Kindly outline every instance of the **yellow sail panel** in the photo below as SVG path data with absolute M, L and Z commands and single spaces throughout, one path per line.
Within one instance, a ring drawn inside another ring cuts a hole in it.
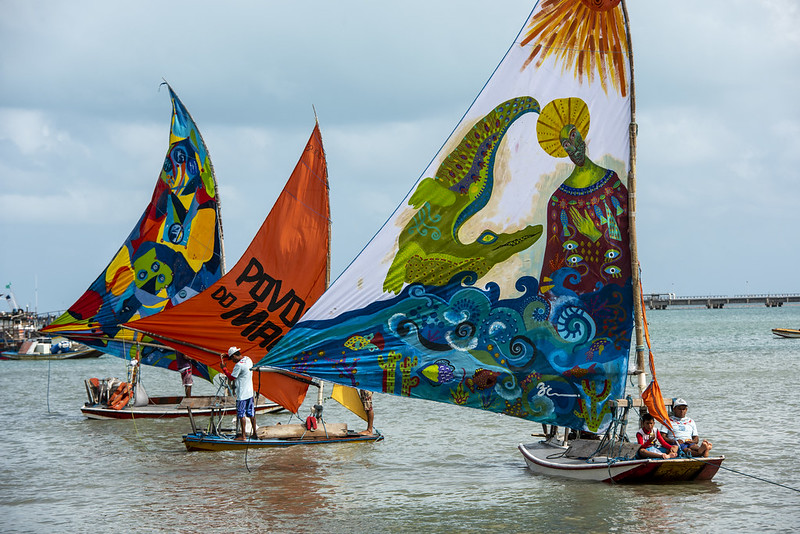
M 332 395 L 333 399 L 365 421 L 367 421 L 367 415 L 365 411 L 361 400 L 360 393 L 356 388 L 349 387 L 338 384 L 334 384 Z

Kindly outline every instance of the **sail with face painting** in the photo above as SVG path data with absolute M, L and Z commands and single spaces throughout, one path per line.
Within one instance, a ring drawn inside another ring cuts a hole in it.
M 224 269 L 222 250 L 222 233 L 217 185 L 208 151 L 195 123 L 171 87 L 167 86 L 173 107 L 169 147 L 150 202 L 135 227 L 109 264 L 87 290 L 70 308 L 43 331 L 47 333 L 61 335 L 96 348 L 106 353 L 125 359 L 139 359 L 141 363 L 177 370 L 174 350 L 160 346 L 133 343 L 133 332 L 120 327 L 125 322 L 148 316 L 172 307 L 204 291 L 222 276 Z M 217 372 L 197 362 L 193 367 L 193 373 L 210 381 Z
M 559 426 L 601 432 L 611 423 L 615 399 L 624 395 L 633 325 L 633 294 L 627 182 L 630 167 L 631 81 L 625 23 L 619 0 L 545 0 L 536 5 L 513 44 L 442 148 L 389 220 L 295 327 L 257 363 L 257 367 L 277 366 L 330 381 L 375 391 L 477 408 Z

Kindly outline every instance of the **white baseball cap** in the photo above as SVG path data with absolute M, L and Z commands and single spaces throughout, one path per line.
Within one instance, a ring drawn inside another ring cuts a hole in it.
M 239 348 L 235 346 L 231 346 L 228 350 L 227 355 L 228 353 L 228 357 L 232 357 L 234 354 L 239 353 L 240 353 L 240 349 Z
M 680 398 L 676 398 L 673 402 L 673 408 L 680 406 L 688 406 L 687 402 L 684 399 Z

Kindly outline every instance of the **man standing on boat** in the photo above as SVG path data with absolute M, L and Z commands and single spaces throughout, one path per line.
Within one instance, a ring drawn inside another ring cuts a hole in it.
M 678 445 L 682 451 L 692 456 L 700 456 L 707 457 L 712 447 L 711 442 L 704 440 L 700 441 L 696 424 L 692 419 L 686 416 L 688 409 L 688 404 L 681 398 L 674 400 L 670 422 L 673 429 L 667 431 L 667 441 Z
M 257 439 L 257 429 L 254 406 L 254 391 L 252 383 L 252 370 L 253 362 L 249 357 L 242 355 L 238 347 L 233 346 L 228 349 L 227 355 L 221 355 L 221 369 L 228 379 L 235 382 L 237 417 L 241 430 L 241 435 L 237 434 L 236 440 L 246 440 L 246 419 L 249 418 L 252 426 L 253 439 Z M 232 371 L 228 371 L 225 364 L 225 358 L 232 360 L 235 364 Z
M 192 364 L 186 356 L 177 350 L 176 352 L 176 362 L 177 368 L 181 375 L 186 397 L 191 397 L 191 390 L 193 385 L 192 370 Z

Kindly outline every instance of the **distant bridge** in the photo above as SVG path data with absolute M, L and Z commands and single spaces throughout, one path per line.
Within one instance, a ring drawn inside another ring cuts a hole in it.
M 779 307 L 786 303 L 800 303 L 800 294 L 771 294 L 722 296 L 718 295 L 706 296 L 677 296 L 671 293 L 654 293 L 643 295 L 646 306 L 652 310 L 662 310 L 672 306 L 700 306 L 712 309 L 722 309 L 726 304 L 743 305 L 763 304 L 768 307 Z

